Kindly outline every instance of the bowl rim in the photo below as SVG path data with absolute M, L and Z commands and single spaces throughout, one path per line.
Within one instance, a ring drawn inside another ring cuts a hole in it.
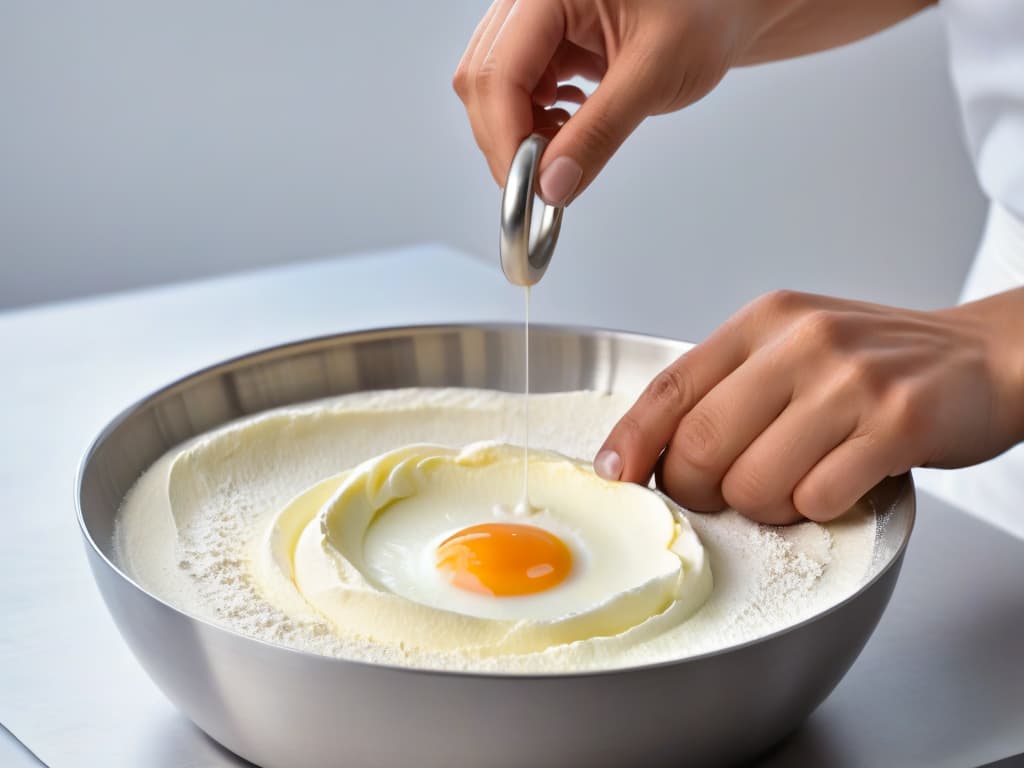
M 255 643 L 270 649 L 308 658 L 316 663 L 337 663 L 404 674 L 468 678 L 486 680 L 543 680 L 578 679 L 650 672 L 733 653 L 793 633 L 842 609 L 866 593 L 903 559 L 916 519 L 916 496 L 911 473 L 885 478 L 874 487 L 887 483 L 901 483 L 896 500 L 906 502 L 906 531 L 883 565 L 843 599 L 795 623 L 752 639 L 693 655 L 641 664 L 606 668 L 523 673 L 494 670 L 463 670 L 380 663 L 316 653 L 248 635 L 177 607 L 137 582 L 108 557 L 93 537 L 82 511 L 82 485 L 90 463 L 102 444 L 126 421 L 143 408 L 160 399 L 168 397 L 184 386 L 231 368 L 244 361 L 271 360 L 284 357 L 303 347 L 314 347 L 357 338 L 392 337 L 404 334 L 523 329 L 517 322 L 485 322 L 433 323 L 377 327 L 325 334 L 263 347 L 210 364 L 179 377 L 143 396 L 122 409 L 90 439 L 77 467 L 74 485 L 74 505 L 79 529 L 88 547 L 87 553 L 95 557 L 126 585 L 187 620 L 198 623 L 205 629 L 226 634 L 233 639 Z M 694 343 L 652 334 L 583 325 L 531 323 L 529 329 L 587 337 L 630 338 L 684 350 Z

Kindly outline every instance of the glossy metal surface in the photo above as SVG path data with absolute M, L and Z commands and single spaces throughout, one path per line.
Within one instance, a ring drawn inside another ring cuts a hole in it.
M 540 223 L 536 232 L 531 238 L 531 228 L 537 165 L 547 143 L 546 137 L 534 134 L 523 140 L 512 161 L 502 196 L 499 246 L 502 270 L 511 283 L 522 286 L 531 286 L 539 281 L 549 265 L 560 231 L 563 208 L 544 204 Z
M 857 594 L 810 620 L 752 643 L 681 661 L 617 671 L 530 677 L 441 673 L 382 667 L 311 655 L 246 638 L 180 612 L 136 585 L 111 562 L 114 515 L 126 491 L 153 460 L 184 439 L 233 419 L 277 406 L 359 390 L 409 386 L 470 386 L 522 391 L 522 328 L 518 325 L 426 327 L 375 331 L 318 339 L 259 352 L 192 375 L 127 409 L 99 436 L 82 463 L 78 489 L 79 519 L 94 577 L 125 640 L 154 681 L 181 710 L 217 741 L 260 766 L 509 766 L 716 765 L 733 763 L 761 752 L 794 729 L 840 680 L 873 630 L 892 592 L 914 517 L 914 492 L 909 477 L 889 478 L 867 497 L 881 514 L 875 574 Z M 538 392 L 581 389 L 634 391 L 686 347 L 679 342 L 611 332 L 541 327 L 532 333 L 533 390 Z

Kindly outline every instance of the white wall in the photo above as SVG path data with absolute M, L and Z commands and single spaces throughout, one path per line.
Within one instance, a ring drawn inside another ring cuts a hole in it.
M 184 0 L 161 4 L 122 0 L 65 3 L 7 0 L 0 6 L 0 307 L 16 305 L 424 240 L 444 241 L 495 262 L 498 194 L 475 147 L 449 78 L 485 2 L 271 2 L 267 0 Z M 786 286 L 930 307 L 953 300 L 980 227 L 982 203 L 965 156 L 946 69 L 944 40 L 938 13 L 930 13 L 870 41 L 820 56 L 730 74 L 719 91 L 684 113 L 653 119 L 641 128 L 587 194 L 567 211 L 560 247 L 547 280 L 572 281 L 598 301 L 642 301 L 650 280 L 676 283 L 678 301 L 664 310 L 681 335 L 700 337 L 744 300 L 773 287 Z

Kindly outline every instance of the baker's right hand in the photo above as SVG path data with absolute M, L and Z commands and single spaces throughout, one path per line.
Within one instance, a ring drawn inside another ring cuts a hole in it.
M 453 84 L 468 113 L 473 132 L 499 186 L 504 184 L 513 156 L 521 141 L 534 130 L 554 135 L 541 160 L 538 192 L 546 202 L 563 206 L 588 186 L 621 144 L 645 117 L 680 109 L 708 94 L 740 56 L 755 32 L 748 8 L 758 5 L 740 0 L 496 0 L 477 28 L 456 71 Z M 600 83 L 590 98 L 565 81 L 577 75 Z M 560 109 L 546 109 L 561 100 L 581 104 L 572 116 Z

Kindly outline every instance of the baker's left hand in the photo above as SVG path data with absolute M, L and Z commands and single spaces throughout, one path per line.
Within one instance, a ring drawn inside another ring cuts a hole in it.
M 1024 288 L 952 309 L 924 312 L 782 291 L 755 300 L 657 376 L 614 428 L 594 461 L 601 476 L 646 484 L 654 472 L 660 488 L 686 508 L 713 512 L 729 505 L 761 523 L 784 524 L 804 518 L 823 522 L 841 515 L 878 481 L 916 466 L 963 467 L 995 456 L 1024 438 Z

